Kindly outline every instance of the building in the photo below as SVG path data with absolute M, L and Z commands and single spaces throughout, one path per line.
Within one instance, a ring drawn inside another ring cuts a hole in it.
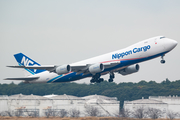
M 124 107 L 125 109 L 129 109 L 131 111 L 137 110 L 136 109 L 141 107 L 146 108 L 154 108 L 159 109 L 165 113 L 166 113 L 170 111 L 176 112 L 180 113 L 180 97 L 176 96 L 149 96 L 149 98 L 148 99 L 144 99 L 142 96 L 142 99 L 131 101 L 124 101 Z M 165 115 L 164 117 L 166 117 Z
M 180 97 L 176 96 L 178 95 L 174 96 L 175 95 L 171 96 L 150 96 L 149 98 L 150 100 L 154 100 L 161 101 L 167 104 L 167 110 L 173 111 L 176 112 L 180 112 Z
M 120 102 L 116 100 L 118 99 L 115 97 L 109 97 L 98 95 L 89 95 L 91 96 L 86 96 L 81 98 L 85 99 L 84 109 L 85 108 L 89 106 L 97 107 L 102 113 L 100 113 L 104 116 L 114 116 L 114 114 L 119 112 L 119 106 Z
M 32 95 L 27 95 L 17 94 L 19 95 L 5 96 L 0 96 L 0 111 L 1 113 L 7 111 L 13 115 L 18 116 L 27 116 L 32 114 L 35 116 L 46 116 L 46 113 L 50 111 L 52 111 L 55 113 L 56 113 L 62 110 L 71 111 L 69 110 L 75 109 L 80 111 L 80 116 L 86 116 L 85 111 L 89 105 L 90 106 L 95 107 L 101 111 L 101 115 L 104 116 L 113 116 L 115 112 L 119 111 L 119 101 L 116 100 L 118 99 L 114 97 L 114 98 L 98 95 L 92 95 L 83 97 L 79 97 L 63 94 L 65 95 L 53 95 L 39 96 L 31 94 Z

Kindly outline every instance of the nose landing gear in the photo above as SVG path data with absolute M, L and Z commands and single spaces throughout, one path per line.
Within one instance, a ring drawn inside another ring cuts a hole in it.
M 162 65 L 163 64 L 165 63 L 164 56 L 164 55 L 161 56 L 162 60 L 160 61 Z

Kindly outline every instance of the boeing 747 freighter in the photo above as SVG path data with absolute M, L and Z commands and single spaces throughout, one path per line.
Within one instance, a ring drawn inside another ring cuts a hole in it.
M 114 73 L 118 73 L 122 75 L 127 75 L 138 72 L 140 67 L 139 67 L 138 63 L 153 59 L 157 57 L 161 57 L 162 58 L 161 63 L 165 63 L 164 56 L 166 54 L 172 50 L 177 44 L 178 43 L 174 40 L 170 39 L 163 36 L 157 36 L 159 37 L 155 37 L 141 41 L 126 48 L 109 53 L 105 54 L 75 63 L 62 65 L 41 65 L 33 60 L 22 53 L 15 54 L 14 56 L 19 65 L 20 66 L 9 66 L 7 67 L 17 68 L 21 68 L 25 70 L 27 74 L 25 77 L 15 78 L 7 78 L 4 80 L 22 80 L 26 83 L 50 83 L 67 82 L 79 80 L 88 77 L 93 78 L 89 81 L 92 83 L 99 83 L 105 80 L 100 76 L 107 74 L 109 74 L 109 82 L 113 82 L 113 80 L 115 77 Z

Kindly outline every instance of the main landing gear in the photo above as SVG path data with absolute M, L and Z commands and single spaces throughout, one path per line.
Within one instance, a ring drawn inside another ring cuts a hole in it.
M 165 63 L 164 56 L 164 55 L 161 56 L 162 60 L 160 61 L 162 65 L 163 64 Z
M 94 82 L 99 83 L 104 81 L 104 79 L 102 78 L 100 78 L 100 74 L 96 74 L 94 75 L 93 75 L 91 80 L 89 81 L 92 83 L 96 83 Z
M 96 75 L 93 75 L 91 80 L 89 81 L 92 83 L 99 83 L 104 81 L 104 79 L 99 77 L 102 75 L 98 74 L 94 74 Z M 109 73 L 110 76 L 108 81 L 111 82 L 113 82 L 113 80 L 115 77 L 114 73 L 112 72 Z
M 113 82 L 113 80 L 115 77 L 113 72 L 108 73 L 110 74 L 109 80 L 107 81 L 112 82 Z

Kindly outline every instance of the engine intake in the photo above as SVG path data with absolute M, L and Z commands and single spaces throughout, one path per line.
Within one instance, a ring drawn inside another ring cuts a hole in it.
M 134 64 L 134 65 L 129 66 L 123 69 L 118 72 L 119 74 L 126 75 L 134 73 L 139 71 L 140 66 L 138 64 Z
M 104 65 L 101 63 L 97 63 L 92 65 L 89 67 L 89 72 L 94 75 L 95 74 L 103 71 L 104 69 Z
M 60 65 L 62 66 L 58 66 L 55 70 L 55 72 L 59 75 L 68 73 L 72 70 L 71 69 L 70 65 Z

